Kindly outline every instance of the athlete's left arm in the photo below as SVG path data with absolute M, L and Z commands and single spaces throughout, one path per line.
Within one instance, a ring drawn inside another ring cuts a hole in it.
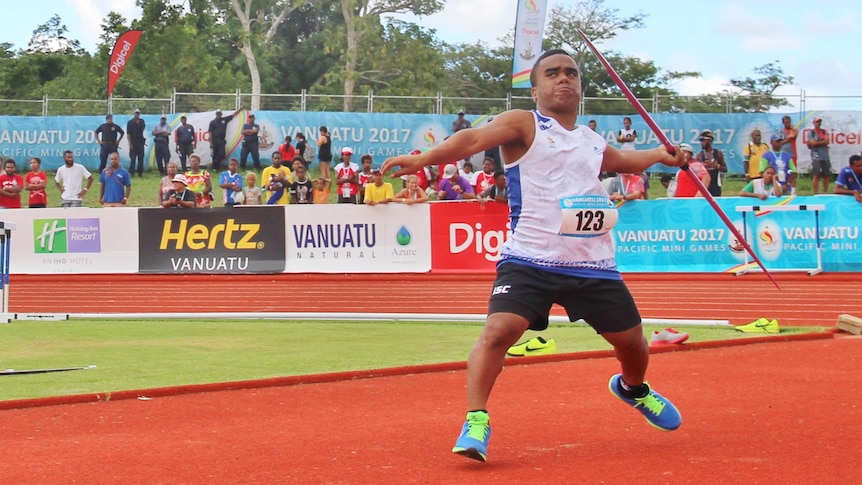
M 602 171 L 610 171 L 620 173 L 639 173 L 644 171 L 656 163 L 662 163 L 669 166 L 680 166 L 685 163 L 683 152 L 677 148 L 675 155 L 671 155 L 663 145 L 656 148 L 648 150 L 619 150 L 611 146 L 607 146 L 604 153 L 602 167 Z

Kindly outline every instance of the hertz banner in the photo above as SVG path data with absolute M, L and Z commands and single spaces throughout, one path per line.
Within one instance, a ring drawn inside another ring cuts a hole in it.
M 141 209 L 138 214 L 139 234 L 139 271 L 143 273 L 204 273 L 208 274 L 227 273 L 279 273 L 285 270 L 285 225 L 284 208 L 280 206 L 243 207 L 196 210 L 162 209 Z

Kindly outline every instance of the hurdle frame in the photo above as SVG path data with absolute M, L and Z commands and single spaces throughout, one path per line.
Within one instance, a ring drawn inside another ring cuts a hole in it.
M 763 206 L 759 205 L 745 206 L 737 206 L 736 211 L 742 213 L 742 230 L 743 236 L 748 242 L 748 227 L 746 214 L 750 212 L 753 213 L 763 210 L 767 210 L 775 212 L 812 211 L 814 212 L 816 250 L 816 257 L 817 263 L 815 268 L 770 268 L 769 272 L 805 272 L 810 276 L 818 274 L 823 271 L 822 258 L 822 251 L 819 227 L 819 212 L 825 210 L 825 204 L 801 204 L 799 205 L 771 205 Z M 742 269 L 734 273 L 737 276 L 756 271 L 763 271 L 758 267 L 749 267 L 750 260 L 749 255 L 745 253 L 744 265 Z
M 11 255 L 11 237 L 12 231 L 17 228 L 15 223 L 0 221 L 0 323 L 10 323 L 15 318 L 14 314 L 9 312 L 9 283 Z

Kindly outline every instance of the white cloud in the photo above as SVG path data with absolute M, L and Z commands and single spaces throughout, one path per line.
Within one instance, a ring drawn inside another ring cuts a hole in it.
M 712 94 L 722 92 L 729 89 L 730 83 L 728 78 L 720 76 L 712 76 L 704 78 L 692 78 L 686 79 L 677 84 L 674 88 L 680 95 L 691 96 L 706 94 Z
M 426 17 L 420 18 L 410 15 L 393 16 L 398 19 L 415 23 L 425 28 L 436 29 L 438 39 L 448 43 L 474 43 L 480 40 L 492 46 L 500 44 L 496 41 L 514 29 L 517 6 L 517 0 L 472 0 L 468 2 L 447 2 L 444 9 L 439 13 Z
M 85 48 L 89 50 L 91 46 L 96 45 L 102 32 L 101 27 L 102 22 L 110 11 L 115 11 L 130 21 L 140 16 L 140 10 L 135 4 L 135 0 L 66 0 L 67 5 L 75 12 L 74 16 L 78 21 L 78 25 L 81 38 L 78 39 Z

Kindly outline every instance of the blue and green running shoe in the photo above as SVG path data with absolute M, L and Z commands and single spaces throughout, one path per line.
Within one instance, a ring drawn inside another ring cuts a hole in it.
M 472 459 L 484 462 L 486 461 L 488 444 L 491 433 L 488 414 L 483 411 L 473 411 L 467 413 L 466 420 L 462 428 L 461 433 L 454 446 L 452 452 Z
M 640 412 L 646 419 L 649 424 L 659 429 L 666 431 L 673 431 L 680 427 L 682 420 L 680 413 L 677 409 L 669 400 L 650 388 L 645 397 L 630 399 L 621 394 L 620 388 L 621 374 L 616 374 L 610 378 L 609 387 L 611 393 Z

